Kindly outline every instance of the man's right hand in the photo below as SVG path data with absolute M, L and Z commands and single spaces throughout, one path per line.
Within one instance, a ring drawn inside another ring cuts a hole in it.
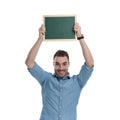
M 39 38 L 41 38 L 43 40 L 45 36 L 46 29 L 44 25 L 43 26 L 43 23 L 39 29 Z

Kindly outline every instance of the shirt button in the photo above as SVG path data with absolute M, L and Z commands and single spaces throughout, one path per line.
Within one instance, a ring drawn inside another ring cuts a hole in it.
M 60 100 L 62 100 L 62 97 L 60 97 Z

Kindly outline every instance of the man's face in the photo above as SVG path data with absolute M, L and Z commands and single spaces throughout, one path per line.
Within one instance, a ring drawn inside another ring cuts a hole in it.
M 68 72 L 69 62 L 68 58 L 66 56 L 62 57 L 58 57 L 56 56 L 53 61 L 53 64 L 56 75 L 62 78 L 62 77 L 66 76 L 67 72 Z

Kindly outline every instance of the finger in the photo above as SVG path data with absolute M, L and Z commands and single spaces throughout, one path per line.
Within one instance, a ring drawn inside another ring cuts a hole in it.
M 78 21 L 77 23 L 76 21 L 75 25 L 79 25 Z

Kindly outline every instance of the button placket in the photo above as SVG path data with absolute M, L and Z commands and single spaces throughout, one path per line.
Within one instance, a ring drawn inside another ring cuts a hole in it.
M 62 114 L 62 83 L 61 82 L 63 81 L 60 80 L 59 93 L 59 115 L 58 116 L 59 120 L 61 120 Z

